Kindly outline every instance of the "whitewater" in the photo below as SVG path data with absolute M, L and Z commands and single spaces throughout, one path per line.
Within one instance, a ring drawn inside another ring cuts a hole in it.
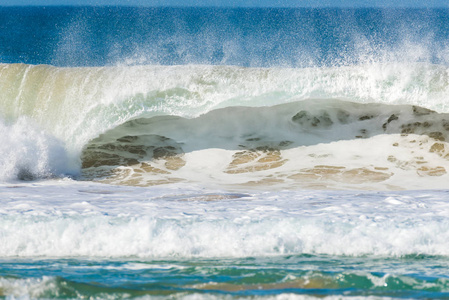
M 281 177 L 293 180 L 295 186 L 311 181 L 311 186 L 330 180 L 339 182 L 340 189 L 354 181 L 359 188 L 361 183 L 382 182 L 381 189 L 410 189 L 410 176 L 415 176 L 414 188 L 445 188 L 446 141 L 449 124 L 445 100 L 449 93 L 446 67 L 423 64 L 377 64 L 352 67 L 296 69 L 274 68 L 250 68 L 219 66 L 158 66 L 71 68 L 7 64 L 2 66 L 0 80 L 4 110 L 4 137 L 16 147 L 5 146 L 2 178 L 6 179 L 72 175 L 93 178 L 125 184 L 138 185 L 178 181 L 221 182 L 233 183 L 232 178 L 242 177 L 234 183 L 267 182 L 286 182 Z M 406 183 L 388 183 L 388 179 L 399 172 Z M 382 155 L 370 151 L 377 142 L 386 150 Z M 308 161 L 299 162 L 294 157 L 309 157 Z M 423 99 L 431 99 L 429 103 L 419 103 Z M 109 168 L 112 176 L 104 176 Z
M 256 9 L 65 7 L 0 7 L 0 270 L 0 299 L 105 299 L 144 298 L 205 299 L 240 298 L 295 299 L 441 299 L 449 296 L 449 206 L 447 189 L 449 166 L 449 83 L 448 12 L 444 9 Z

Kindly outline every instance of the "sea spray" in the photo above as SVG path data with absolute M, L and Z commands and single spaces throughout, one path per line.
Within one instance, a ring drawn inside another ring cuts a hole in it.
M 353 65 L 377 62 L 383 63 L 400 62 L 420 62 L 438 64 L 447 64 L 449 56 L 447 43 L 448 19 L 447 11 L 443 9 L 417 9 L 395 8 L 385 9 L 363 8 L 298 8 L 294 9 L 278 8 L 218 8 L 128 7 L 48 7 L 19 8 L 9 7 L 0 8 L 2 28 L 18 28 L 18 30 L 4 30 L 0 36 L 0 60 L 6 63 L 49 64 L 59 66 L 152 65 L 180 65 L 195 64 L 218 65 L 235 65 L 247 67 L 296 67 L 294 68 Z M 23 45 L 33 45 L 31 50 L 25 49 Z
M 13 123 L 0 122 L 0 134 L 1 138 L 0 149 L 0 167 L 2 171 L 0 173 L 0 180 L 5 181 L 17 179 L 27 180 L 72 174 L 73 175 L 76 169 L 70 169 L 68 156 L 63 142 L 39 129 L 39 126 L 33 121 L 26 117 L 21 117 Z

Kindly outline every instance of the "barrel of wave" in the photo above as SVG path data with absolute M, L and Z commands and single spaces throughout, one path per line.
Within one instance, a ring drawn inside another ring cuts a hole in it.
M 0 68 L 0 88 L 1 118 L 6 130 L 10 130 L 8 139 L 16 142 L 9 145 L 19 144 L 15 150 L 9 151 L 12 156 L 16 156 L 14 152 L 21 149 L 37 153 L 36 162 L 25 163 L 15 159 L 9 159 L 8 166 L 16 171 L 6 172 L 3 177 L 10 177 L 11 174 L 20 173 L 25 169 L 32 174 L 36 175 L 36 168 L 31 166 L 46 165 L 45 161 L 51 160 L 46 149 L 54 149 L 52 145 L 38 146 L 43 143 L 58 144 L 67 152 L 68 164 L 67 170 L 75 170 L 78 166 L 78 154 L 84 143 L 92 137 L 98 134 L 97 130 L 113 125 L 114 120 L 110 120 L 104 107 L 113 105 L 122 89 L 113 92 L 112 88 L 119 85 L 119 79 L 105 69 L 101 68 L 59 68 L 41 65 L 3 64 Z M 35 132 L 35 136 L 30 136 L 29 132 Z
M 60 68 L 42 65 L 4 64 L 0 66 L 0 117 L 8 125 L 22 118 L 30 119 L 29 123 L 62 142 L 68 153 L 71 162 L 75 167 L 80 165 L 79 159 L 81 151 L 88 142 L 103 133 L 131 119 L 159 115 L 175 115 L 189 118 L 198 116 L 219 107 L 234 106 L 266 106 L 306 99 L 314 95 L 333 98 L 340 97 L 358 102 L 426 104 L 422 106 L 445 112 L 444 104 L 448 94 L 447 73 L 442 68 L 425 65 L 400 65 L 395 68 L 380 65 L 333 68 L 283 69 L 276 68 L 262 69 L 241 68 L 229 66 L 127 66 L 84 68 Z
M 0 66 L 0 89 L 1 117 L 7 121 L 15 121 L 21 116 L 29 117 L 45 130 L 65 142 L 78 151 L 91 139 L 103 132 L 136 117 L 150 117 L 156 115 L 175 115 L 183 117 L 196 117 L 215 108 L 240 105 L 255 106 L 267 106 L 311 98 L 339 98 L 364 103 L 369 102 L 395 104 L 407 104 L 418 105 L 442 112 L 446 111 L 445 100 L 449 94 L 449 85 L 447 81 L 447 70 L 427 65 L 374 65 L 333 68 L 283 69 L 276 68 L 262 69 L 240 68 L 229 66 L 129 66 L 82 68 L 60 68 L 42 65 L 4 64 Z
M 79 152 L 86 143 L 105 131 L 136 117 L 162 115 L 176 115 L 186 117 L 195 117 L 208 111 L 221 102 L 252 89 L 257 94 L 265 91 L 259 91 L 260 83 L 255 79 L 255 86 L 237 86 L 228 83 L 239 79 L 228 76 L 228 69 L 216 69 L 206 66 L 129 66 L 78 68 L 63 68 L 44 65 L 0 64 L 0 103 L 1 107 L 0 116 L 6 123 L 14 123 L 21 117 L 30 118 L 40 128 L 66 143 L 69 151 Z M 240 77 L 240 72 L 236 72 L 235 76 Z M 225 83 L 218 86 L 218 82 Z
M 19 125 L 25 131 L 42 131 L 53 140 L 58 140 L 67 153 L 68 161 L 68 170 L 74 170 L 79 169 L 79 154 L 83 146 L 90 140 L 106 130 L 131 118 L 139 115 L 145 110 L 155 110 L 151 98 L 146 97 L 148 91 L 157 89 L 153 80 L 149 80 L 151 73 L 149 69 L 145 75 L 130 68 L 60 68 L 42 65 L 2 64 L 0 68 L 0 98 L 1 110 L 0 117 L 5 126 L 15 126 L 16 123 L 25 122 L 27 126 Z M 28 149 L 34 149 L 29 145 L 38 145 L 30 139 L 22 145 Z M 17 170 L 17 164 L 10 161 L 9 166 Z M 11 139 L 18 139 L 10 135 Z

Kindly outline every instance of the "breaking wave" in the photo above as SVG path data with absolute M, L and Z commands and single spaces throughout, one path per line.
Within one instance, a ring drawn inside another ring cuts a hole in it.
M 187 171 L 213 178 L 212 182 L 224 179 L 211 173 L 215 168 L 225 175 L 251 173 L 256 176 L 224 181 L 232 185 L 257 182 L 285 182 L 284 178 L 327 177 L 332 172 L 331 181 L 344 181 L 347 176 L 366 174 L 376 182 L 383 181 L 398 173 L 391 165 L 398 170 L 412 169 L 414 174 L 440 177 L 446 174 L 446 135 L 449 118 L 444 114 L 449 110 L 446 100 L 449 94 L 448 69 L 442 65 L 418 64 L 373 64 L 326 68 L 247 68 L 228 66 L 134 66 L 78 68 L 64 68 L 40 65 L 4 64 L 0 66 L 0 87 L 6 92 L 1 95 L 4 140 L 4 144 L 16 145 L 3 151 L 3 179 L 25 178 L 71 175 L 123 184 L 147 185 L 188 180 Z M 365 163 L 353 167 L 352 158 L 330 154 L 339 162 L 313 158 L 309 165 L 288 167 L 288 156 L 325 157 L 321 153 L 328 144 L 336 143 L 336 150 L 348 147 L 354 150 L 378 142 L 391 149 L 382 164 L 372 162 L 376 153 L 366 152 Z M 207 157 L 205 173 L 188 167 L 198 162 L 197 155 Z M 417 151 L 422 153 L 398 162 L 403 155 L 395 150 L 398 145 L 410 153 Z M 18 127 L 27 128 L 29 138 L 21 136 Z M 28 159 L 12 158 L 11 152 Z M 20 149 L 34 154 L 20 154 Z M 400 182 L 398 188 L 406 188 Z

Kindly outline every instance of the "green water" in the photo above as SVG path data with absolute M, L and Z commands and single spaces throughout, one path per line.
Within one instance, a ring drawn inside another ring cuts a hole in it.
M 0 294 L 2 299 L 10 299 L 17 297 L 43 299 L 47 298 L 70 299 L 115 299 L 149 297 L 185 298 L 189 295 L 202 298 L 214 298 L 267 297 L 281 295 L 288 297 L 306 295 L 314 297 L 334 296 L 347 297 L 368 297 L 417 298 L 438 299 L 449 297 L 449 280 L 448 276 L 449 258 L 433 256 L 410 256 L 399 258 L 316 256 L 309 255 L 265 257 L 232 259 L 192 259 L 147 261 L 128 259 L 124 260 L 50 259 L 38 260 L 10 259 L 0 261 Z

